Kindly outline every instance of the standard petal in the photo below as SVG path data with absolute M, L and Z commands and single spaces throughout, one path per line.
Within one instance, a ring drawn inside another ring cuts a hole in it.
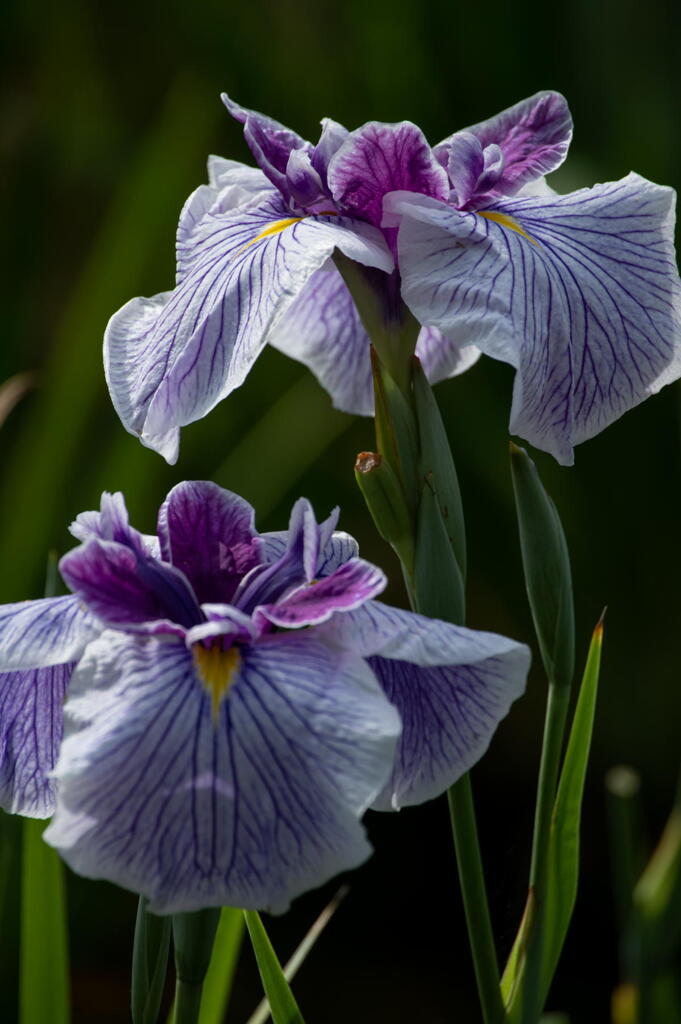
M 288 198 L 289 194 L 286 170 L 290 154 L 293 150 L 300 149 L 311 153 L 313 147 L 296 133 L 270 117 L 242 107 L 229 98 L 225 93 L 220 96 L 232 117 L 244 125 L 244 137 L 259 167 L 280 192 Z
M 15 670 L 40 668 L 78 659 L 89 641 L 101 633 L 102 627 L 84 607 L 79 596 L 68 596 L 33 600 L 0 606 L 0 671 L 7 672 Z
M 449 336 L 459 340 L 473 339 L 482 351 L 517 367 L 510 428 L 539 448 L 550 452 L 563 464 L 573 463 L 573 445 L 588 439 L 681 373 L 681 290 L 673 248 L 674 192 L 632 174 L 620 181 L 561 196 L 538 196 L 504 201 L 482 214 L 462 214 L 420 197 L 389 197 L 388 204 L 400 209 L 403 218 L 398 241 L 405 299 L 417 316 L 427 317 Z
M 359 553 L 359 548 L 355 539 L 343 531 L 335 531 L 330 538 L 323 549 L 319 559 L 316 574 L 318 578 L 326 577 Z M 263 561 L 270 564 L 280 558 L 286 549 L 288 538 L 288 531 L 278 531 L 259 535 L 263 545 Z
M 313 274 L 337 247 L 350 258 L 390 272 L 393 260 L 381 233 L 369 225 L 331 216 L 292 217 L 280 199 L 267 198 L 225 213 L 204 214 L 192 235 L 192 265 L 175 291 L 150 299 L 133 299 L 110 320 L 105 337 L 105 369 L 113 403 L 125 427 L 172 462 L 177 456 L 179 428 L 203 416 L 244 380 L 276 323 Z
M 63 705 L 66 689 L 74 667 L 74 662 L 37 669 L 12 672 L 0 672 L 0 807 L 9 812 L 35 818 L 47 818 L 53 813 L 55 799 L 55 784 L 51 774 L 57 760 L 63 729 Z
M 63 557 L 59 566 L 61 574 L 69 586 L 96 616 L 108 624 L 126 629 L 174 632 L 184 636 L 184 630 L 202 621 L 202 616 L 195 596 L 184 574 L 173 566 L 150 557 L 140 557 L 135 551 L 121 544 L 92 538 Z
M 359 607 L 385 589 L 388 580 L 382 570 L 360 558 L 353 558 L 322 579 L 313 581 L 296 590 L 277 603 L 261 606 L 256 611 L 256 617 L 262 616 L 275 625 L 285 628 L 297 628 L 325 622 L 337 611 L 348 611 Z
M 467 629 L 393 608 L 374 600 L 355 611 L 335 616 L 318 630 L 367 658 L 388 696 L 401 715 L 403 730 L 398 746 L 391 779 L 372 806 L 384 810 L 422 802 L 440 794 L 476 763 L 486 750 L 499 722 L 507 713 L 512 702 L 523 693 L 531 654 L 526 646 L 499 635 Z
M 312 506 L 307 499 L 301 498 L 294 504 L 290 517 L 285 546 L 279 557 L 272 561 L 264 560 L 262 565 L 255 568 L 242 580 L 233 598 L 234 605 L 249 613 L 260 605 L 279 601 L 293 589 L 310 582 L 318 576 L 318 568 L 331 538 L 339 515 L 339 508 L 334 509 L 326 520 L 318 524 Z
M 527 182 L 555 170 L 564 161 L 572 136 L 572 120 L 566 100 L 560 93 L 543 91 L 519 102 L 490 119 L 467 128 L 464 133 L 456 133 L 435 147 L 438 155 L 458 145 L 458 137 L 463 134 L 472 134 L 478 138 L 483 149 L 492 145 L 498 146 L 503 156 L 503 171 L 494 184 L 494 190 L 500 194 L 513 195 Z
M 254 526 L 255 511 L 250 504 L 237 495 L 209 481 L 182 482 L 171 490 L 159 512 L 158 532 L 161 543 L 161 557 L 182 571 L 189 581 L 199 602 L 229 602 L 241 578 L 261 562 L 260 545 Z
M 254 647 L 242 647 L 235 675 L 215 721 L 210 697 L 195 675 L 192 658 L 182 645 L 151 640 L 141 642 L 109 633 L 90 647 L 73 680 L 66 712 L 66 735 L 56 773 L 61 792 L 56 814 L 45 836 L 74 870 L 87 876 L 105 878 L 148 897 L 153 912 L 170 913 L 223 905 L 282 911 L 296 895 L 361 862 L 371 852 L 358 819 L 382 787 L 390 769 L 400 721 L 362 660 L 319 643 L 311 632 L 274 636 Z
M 361 322 L 351 295 L 340 274 L 334 269 L 321 269 L 315 273 L 270 334 L 269 341 L 276 348 L 307 366 L 330 395 L 336 408 L 355 415 L 373 416 L 374 400 L 369 338 Z M 463 345 L 445 339 L 435 327 L 422 327 L 417 341 L 416 352 L 430 381 L 434 383 L 465 371 L 476 361 L 481 352 L 473 345 Z
M 437 161 L 423 133 L 416 125 L 406 121 L 396 124 L 370 122 L 350 134 L 330 161 L 328 169 L 328 182 L 334 199 L 342 210 L 365 219 L 378 226 L 382 219 L 382 200 L 387 193 L 397 190 L 413 191 L 444 200 L 449 197 L 449 184 L 446 171 Z
M 69 528 L 71 534 L 83 542 L 93 537 L 126 545 L 139 553 L 158 557 L 160 549 L 157 537 L 149 535 L 144 535 L 130 526 L 124 497 L 121 492 L 112 493 L 104 492 L 101 498 L 100 511 L 87 511 L 79 514 Z

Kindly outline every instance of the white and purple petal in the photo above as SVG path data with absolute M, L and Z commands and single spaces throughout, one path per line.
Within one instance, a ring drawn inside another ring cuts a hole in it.
M 74 663 L 67 663 L 37 669 L 0 673 L 0 807 L 10 813 L 39 818 L 47 818 L 53 813 L 55 800 L 55 783 L 51 774 L 57 761 L 63 730 L 63 705 L 66 689 L 72 674 Z
M 390 272 L 393 260 L 382 234 L 372 226 L 340 217 L 320 216 L 292 218 L 280 198 L 264 193 L 249 204 L 224 213 L 205 213 L 191 236 L 193 252 L 190 268 L 175 291 L 150 299 L 134 299 L 111 318 L 105 336 L 105 368 L 112 401 L 125 427 L 173 463 L 177 457 L 180 427 L 202 417 L 244 380 L 277 322 L 312 275 L 337 248 L 356 261 Z
M 259 605 L 278 601 L 293 589 L 310 582 L 317 577 L 318 568 L 331 539 L 338 519 L 339 509 L 335 508 L 326 520 L 318 524 L 312 506 L 307 499 L 301 498 L 293 505 L 284 547 L 279 557 L 269 560 L 273 547 L 264 557 L 263 563 L 250 571 L 242 580 L 232 599 L 233 604 L 242 610 L 251 612 Z
M 328 167 L 328 182 L 333 198 L 341 210 L 368 220 L 377 226 L 381 224 L 383 197 L 388 193 L 397 190 L 413 191 L 444 200 L 449 197 L 449 184 L 446 172 L 436 159 L 423 133 L 416 125 L 406 121 L 395 124 L 370 122 L 350 134 L 333 156 Z
M 75 595 L 32 600 L 0 606 L 0 672 L 47 667 L 78 659 L 89 642 L 101 632 L 103 627 L 84 607 L 81 598 Z
M 296 895 L 363 861 L 371 853 L 359 819 L 386 782 L 400 721 L 363 660 L 323 644 L 308 632 L 269 637 L 256 646 L 240 648 L 239 665 L 216 721 L 209 694 L 196 676 L 191 655 L 181 644 L 109 634 L 91 646 L 74 676 L 66 712 L 67 731 L 56 773 L 61 792 L 57 811 L 45 836 L 74 870 L 89 877 L 105 878 L 148 897 L 153 912 L 170 913 L 223 905 L 282 911 Z
M 288 161 L 292 151 L 298 149 L 311 152 L 313 147 L 297 134 L 270 117 L 242 107 L 223 94 L 221 98 L 231 116 L 244 125 L 244 137 L 259 167 L 285 198 L 289 198 L 288 183 L 286 173 Z
M 91 612 L 104 622 L 125 629 L 166 632 L 184 635 L 184 631 L 203 619 L 195 596 L 187 579 L 181 571 L 173 566 L 150 557 L 140 557 L 134 550 L 121 544 L 92 538 L 62 557 L 59 567 L 64 580 Z
M 515 197 L 479 214 L 464 214 L 422 197 L 391 195 L 386 206 L 401 216 L 399 246 L 404 298 L 417 317 L 426 317 L 454 340 L 473 339 L 482 351 L 517 367 L 510 429 L 567 465 L 573 462 L 573 446 L 593 436 L 681 373 L 681 290 L 673 247 L 674 192 L 632 174 L 619 181 L 561 196 Z
M 239 496 L 209 481 L 182 482 L 170 491 L 159 512 L 158 523 L 161 558 L 182 571 L 191 584 L 199 603 L 212 602 L 229 602 L 243 576 L 261 562 L 260 545 L 254 526 L 255 512 L 251 505 Z
M 469 127 L 463 132 L 457 132 L 434 148 L 440 160 L 447 160 L 461 149 L 460 135 L 475 135 L 484 150 L 492 146 L 498 147 L 503 158 L 501 173 L 480 188 L 481 195 L 491 184 L 498 194 L 513 195 L 526 183 L 556 169 L 564 161 L 572 136 L 572 120 L 566 100 L 561 94 L 550 91 L 542 91 L 514 105 L 492 118 Z M 493 164 L 495 155 L 493 150 L 486 163 Z
M 512 702 L 523 693 L 531 654 L 526 646 L 499 635 L 459 627 L 371 601 L 355 611 L 336 616 L 318 629 L 336 642 L 366 657 L 391 702 L 399 711 L 403 727 L 391 778 L 373 805 L 375 809 L 386 810 L 419 803 L 437 796 L 470 769 L 483 756 L 500 721 L 506 716 Z
M 334 531 L 319 555 L 316 573 L 317 578 L 326 577 L 350 560 L 358 555 L 359 549 L 357 542 L 352 536 L 343 531 Z M 270 564 L 280 558 L 286 549 L 288 541 L 288 531 L 276 531 L 262 534 L 260 538 L 263 546 L 263 561 Z
M 377 567 L 359 558 L 352 558 L 329 575 L 310 582 L 288 594 L 281 600 L 273 604 L 259 606 L 256 610 L 256 618 L 263 617 L 273 624 L 283 628 L 298 628 L 325 622 L 336 612 L 345 612 L 359 607 L 385 589 L 387 582 L 385 574 Z
M 370 341 L 348 289 L 337 270 L 323 268 L 315 273 L 270 334 L 269 341 L 276 348 L 307 366 L 315 375 L 323 388 L 330 394 L 335 407 L 350 414 L 371 416 L 374 410 L 374 397 L 370 353 Z M 479 350 L 472 344 L 459 344 L 446 338 L 434 327 L 423 327 L 419 333 L 416 350 L 429 380 L 434 383 L 463 372 L 479 358 Z
M 111 493 L 105 492 L 101 495 L 100 511 L 87 511 L 79 514 L 69 528 L 69 532 L 79 540 L 83 542 L 93 537 L 126 545 L 141 554 L 146 554 L 157 558 L 159 554 L 159 543 L 157 537 L 143 534 L 130 526 L 124 495 L 120 492 Z

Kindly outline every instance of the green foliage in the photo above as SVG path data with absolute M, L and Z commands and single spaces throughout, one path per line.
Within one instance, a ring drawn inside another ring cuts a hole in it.
M 462 584 L 466 576 L 466 544 L 463 508 L 458 479 L 447 434 L 435 396 L 418 359 L 414 359 L 413 372 L 414 401 L 419 432 L 421 480 L 427 480 L 434 491 L 454 554 L 457 560 Z
M 228 1005 L 238 958 L 242 943 L 244 920 L 242 911 L 234 908 L 224 907 L 221 912 L 210 964 L 205 978 L 199 1020 L 199 1024 L 222 1024 Z
M 600 621 L 594 631 L 588 654 L 552 814 L 546 858 L 546 873 L 542 886 L 543 899 L 531 889 L 523 918 L 502 979 L 502 992 L 507 1008 L 509 1024 L 522 1020 L 532 1020 L 544 1005 L 566 936 L 576 898 L 578 884 L 581 811 L 587 766 L 592 737 L 599 678 L 603 628 Z
M 550 681 L 567 687 L 571 684 L 574 670 L 574 612 L 570 562 L 564 533 L 555 505 L 544 489 L 535 465 L 524 450 L 511 443 L 510 448 L 512 474 L 526 587 L 545 670 Z
M 19 996 L 19 1024 L 69 1024 L 69 961 L 63 865 L 54 850 L 42 841 L 45 821 L 26 819 L 24 823 L 21 892 L 21 930 Z
M 244 911 L 244 916 L 263 985 L 270 1007 L 273 1024 L 304 1024 L 302 1016 L 259 916 L 256 911 Z

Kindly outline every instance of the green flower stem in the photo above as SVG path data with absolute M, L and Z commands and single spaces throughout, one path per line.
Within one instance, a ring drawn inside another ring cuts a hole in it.
M 172 926 L 175 949 L 176 978 L 174 1024 L 198 1024 L 203 985 L 209 965 L 220 916 L 220 908 L 208 908 L 203 910 L 173 915 Z
M 175 1006 L 173 1024 L 193 1024 L 199 1020 L 203 982 L 184 981 L 178 977 L 176 984 L 175 993 Z
M 480 852 L 470 776 L 466 774 L 448 790 L 448 800 L 459 875 L 470 943 L 480 1001 L 485 1024 L 501 1024 L 504 1020 L 504 1008 L 500 990 L 499 973 Z
M 454 473 L 451 455 L 430 386 L 421 373 L 416 395 L 413 386 L 399 388 L 407 397 L 406 408 L 410 422 L 405 422 L 399 402 L 386 401 L 386 379 L 379 359 L 373 358 L 376 399 L 377 437 L 379 452 L 389 460 L 394 459 L 405 489 L 408 506 L 417 510 L 412 547 L 416 554 L 415 572 L 401 559 L 411 607 L 414 611 L 460 624 L 463 618 L 463 580 L 452 541 L 444 526 L 442 496 L 452 490 Z M 485 1024 L 502 1024 L 504 1016 L 498 965 L 484 878 L 470 779 L 467 774 L 449 789 L 448 798 L 459 876 L 478 991 Z M 382 535 L 390 536 L 393 517 L 382 510 L 383 503 L 373 501 L 370 510 Z M 438 464 L 424 447 L 433 436 L 448 449 Z M 418 471 L 413 478 L 402 469 L 414 462 L 409 440 L 414 436 L 417 440 Z M 456 538 L 460 558 L 464 545 L 462 516 L 458 515 L 461 535 Z M 386 451 L 380 441 L 390 439 L 390 448 Z M 451 463 L 449 474 L 444 474 L 441 467 Z M 412 360 L 412 373 L 421 369 Z M 399 557 L 403 554 L 392 540 Z

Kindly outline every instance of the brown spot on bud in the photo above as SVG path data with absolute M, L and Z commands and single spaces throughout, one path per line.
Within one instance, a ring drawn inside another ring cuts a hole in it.
M 382 462 L 382 457 L 379 453 L 371 452 L 360 452 L 357 456 L 355 464 L 355 471 L 362 474 L 366 474 L 378 468 Z

